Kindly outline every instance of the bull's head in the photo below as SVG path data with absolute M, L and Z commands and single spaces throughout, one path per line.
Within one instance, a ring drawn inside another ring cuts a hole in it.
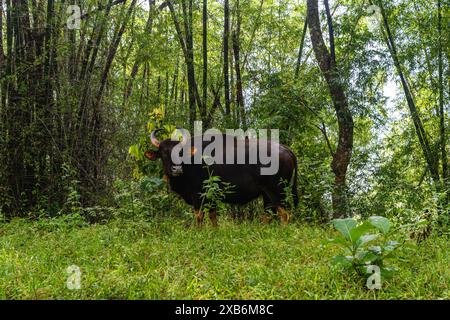
M 185 145 L 187 141 L 187 137 L 182 130 L 182 141 L 174 141 L 170 139 L 166 139 L 161 142 L 156 138 L 156 134 L 163 129 L 156 129 L 151 134 L 151 144 L 158 149 L 155 151 L 149 150 L 144 153 L 145 157 L 153 161 L 157 160 L 159 157 L 162 161 L 164 174 L 168 176 L 176 177 L 183 174 L 183 166 L 174 164 L 171 157 L 173 148 L 180 143 L 183 145 Z

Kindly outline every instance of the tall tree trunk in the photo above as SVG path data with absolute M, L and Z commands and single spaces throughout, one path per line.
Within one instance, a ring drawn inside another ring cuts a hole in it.
M 303 54 L 304 44 L 307 32 L 308 20 L 306 16 L 305 19 L 301 37 L 298 54 L 295 71 L 295 79 L 297 79 L 299 74 L 301 62 Z
M 94 26 L 94 31 L 85 51 L 84 63 L 87 65 L 81 69 L 79 81 L 82 86 L 77 115 L 74 121 L 76 129 L 71 138 L 73 140 L 71 145 L 72 159 L 78 159 L 73 164 L 77 170 L 80 184 L 81 201 L 83 205 L 91 203 L 92 190 L 96 190 L 98 182 L 93 177 L 97 165 L 96 161 L 98 153 L 93 146 L 98 144 L 93 137 L 93 131 L 101 131 L 99 127 L 92 130 L 93 127 L 100 123 L 99 115 L 96 109 L 101 98 L 93 95 L 92 80 L 95 74 L 95 68 L 101 45 L 101 41 L 105 35 L 108 19 L 113 2 L 113 0 L 108 0 L 108 4 L 105 8 L 104 14 L 99 18 Z M 88 107 L 93 105 L 93 109 Z M 101 78 L 105 77 L 102 74 Z
M 243 129 L 246 129 L 247 126 L 246 121 L 245 105 L 244 102 L 243 89 L 241 72 L 240 51 L 240 36 L 241 20 L 240 9 L 239 4 L 240 6 L 239 0 L 237 0 L 236 5 L 236 16 L 237 14 L 236 30 L 234 30 L 232 38 L 233 38 L 233 49 L 235 62 L 236 82 L 236 107 L 239 111 L 238 113 L 240 117 L 239 122 Z
M 207 30 L 208 26 L 207 17 L 208 12 L 207 11 L 207 0 L 203 0 L 202 24 L 202 29 L 203 33 L 202 37 L 203 41 L 203 78 L 202 87 L 203 85 L 202 91 L 203 89 L 203 105 L 204 103 L 202 115 L 202 120 L 207 116 L 203 113 L 205 113 L 207 109 L 207 88 L 208 80 L 207 76 L 208 72 L 208 54 L 207 49 L 208 51 L 207 42 Z
M 93 131 L 91 142 L 92 146 L 90 151 L 93 152 L 93 160 L 94 164 L 92 167 L 92 176 L 94 181 L 98 181 L 99 176 L 105 160 L 104 155 L 104 149 L 102 133 L 103 129 L 103 111 L 101 107 L 102 105 L 102 100 L 109 72 L 124 32 L 130 18 L 137 2 L 137 0 L 132 0 L 132 1 L 128 9 L 123 22 L 114 37 L 111 45 L 109 49 L 108 54 L 100 80 L 100 87 L 98 92 L 96 101 L 94 103 L 92 125 L 90 126 Z M 97 191 L 99 191 L 99 185 L 96 185 Z
M 78 130 L 77 138 L 75 144 L 78 146 L 72 149 L 76 151 L 82 142 L 87 130 L 87 107 L 89 95 L 91 88 L 91 79 L 100 46 L 101 41 L 105 31 L 107 21 L 110 11 L 111 5 L 113 0 L 108 0 L 109 2 L 108 6 L 106 7 L 105 14 L 102 21 L 99 22 L 100 26 L 94 28 L 93 36 L 96 39 L 90 39 L 86 51 L 82 69 L 80 75 L 80 80 L 83 84 L 77 121 L 76 122 Z M 92 55 L 90 52 L 92 50 L 88 47 L 93 47 Z M 76 157 L 82 155 L 74 155 Z
M 177 55 L 177 58 L 173 75 L 172 82 L 171 91 L 169 100 L 169 104 L 174 104 L 172 115 L 175 115 L 176 113 L 176 107 L 178 95 L 179 69 L 179 59 Z
M 101 102 L 101 101 L 105 87 L 107 78 L 113 61 L 115 57 L 117 50 L 123 34 L 136 4 L 137 0 L 132 0 L 124 20 L 120 28 L 114 38 L 109 50 L 104 69 L 102 74 L 100 84 L 100 88 L 97 97 L 97 107 Z
M 181 2 L 184 25 L 185 37 L 183 35 L 172 1 L 168 1 L 166 2 L 170 10 L 171 14 L 177 34 L 183 53 L 186 65 L 186 69 L 188 86 L 189 112 L 189 122 L 191 131 L 193 132 L 193 128 L 196 117 L 196 103 L 202 114 L 206 112 L 202 108 L 206 105 L 202 105 L 200 96 L 199 96 L 197 83 L 195 77 L 194 53 L 194 49 L 192 31 L 192 0 L 189 0 L 188 9 L 186 5 L 186 1 Z
M 224 63 L 223 67 L 224 77 L 224 85 L 225 107 L 226 116 L 230 116 L 231 111 L 230 106 L 230 98 L 229 75 L 229 54 L 228 56 L 229 50 L 229 31 L 230 27 L 229 22 L 229 0 L 224 0 L 224 21 L 223 44 L 223 59 Z
M 5 89 L 3 85 L 4 80 L 2 79 L 5 75 L 6 59 L 4 52 L 3 43 L 3 5 L 3 0 L 0 0 L 0 153 L 4 152 L 2 148 L 4 139 L 4 121 L 3 117 L 6 100 L 4 99 L 5 95 Z M 2 160 L 0 155 L 0 161 Z M 0 173 L 1 176 L 1 170 Z M 1 179 L 0 182 L 1 184 Z
M 7 32 L 8 58 L 7 75 L 15 74 L 15 80 L 6 79 L 8 95 L 6 113 L 7 125 L 6 130 L 8 134 L 5 142 L 7 155 L 6 159 L 5 174 L 7 185 L 7 194 L 5 198 L 12 201 L 1 205 L 8 216 L 24 212 L 32 208 L 36 202 L 39 190 L 38 183 L 37 165 L 44 156 L 39 151 L 39 147 L 42 140 L 34 136 L 39 130 L 35 120 L 41 116 L 42 105 L 37 105 L 40 92 L 40 87 L 36 80 L 39 76 L 39 65 L 35 63 L 36 59 L 35 52 L 35 44 L 27 0 L 7 1 Z M 38 141 L 30 145 L 29 141 Z M 24 67 L 29 68 L 26 72 Z
M 235 79 L 234 70 L 235 72 L 234 65 L 234 58 L 232 40 L 233 36 L 231 31 L 230 37 L 231 47 L 229 44 L 229 66 L 228 64 L 229 75 L 230 101 L 230 111 L 232 115 L 233 116 L 229 118 L 233 120 L 230 124 L 234 127 L 239 125 L 239 110 L 236 106 L 235 101 L 236 101 L 235 94 Z M 233 22 L 231 22 L 231 24 L 230 28 L 232 29 Z
M 446 204 L 450 203 L 450 182 L 448 162 L 446 146 L 447 142 L 447 139 L 445 123 L 444 98 L 443 68 L 442 35 L 442 7 L 441 0 L 438 0 L 438 76 L 439 98 L 439 109 L 440 143 L 440 147 L 442 166 L 442 171 L 443 185 L 445 190 L 447 194 L 446 199 Z
M 4 78 L 6 74 L 6 55 L 5 57 L 3 42 L 4 42 L 3 33 L 3 11 L 4 1 L 0 0 L 0 153 L 4 153 L 3 146 L 4 148 L 4 141 L 6 133 L 4 127 L 5 120 L 4 118 L 6 103 L 6 89 L 5 82 L 6 82 Z M 1 170 L 0 168 L 0 178 L 1 179 Z M 0 161 L 3 159 L 0 155 Z M 3 182 L 0 180 L 0 184 Z
M 41 140 L 38 152 L 40 156 L 36 158 L 39 159 L 40 178 L 41 192 L 52 185 L 57 191 L 58 183 L 53 179 L 58 176 L 57 172 L 61 164 L 59 153 L 52 151 L 56 147 L 53 141 L 48 139 L 48 134 L 56 136 L 55 127 L 55 122 L 52 117 L 56 112 L 56 107 L 53 94 L 57 80 L 57 64 L 56 34 L 55 30 L 56 18 L 54 5 L 54 0 L 47 0 L 47 7 L 46 29 L 44 43 L 45 60 L 44 62 L 43 73 L 40 78 L 41 88 L 36 103 L 40 105 L 42 116 L 39 124 L 41 134 L 35 136 Z M 55 198 L 51 193 L 49 201 L 54 202 Z M 47 162 L 49 162 L 49 174 L 46 174 L 47 166 Z M 37 42 L 36 47 L 38 48 L 42 45 Z M 46 160 L 48 157 L 49 161 Z
M 158 105 L 162 104 L 161 103 L 161 77 L 159 74 L 157 80 L 157 85 L 156 90 L 157 88 L 157 98 L 156 100 Z
M 3 45 L 3 5 L 3 0 L 0 0 L 0 77 L 2 77 L 4 73 L 5 62 L 5 57 Z
M 135 62 L 134 62 L 130 76 L 127 82 L 124 99 L 125 101 L 123 102 L 126 102 L 130 96 L 132 92 L 134 82 L 139 70 L 140 65 L 140 61 L 142 54 L 143 49 L 139 47 L 136 57 Z M 149 0 L 149 14 L 145 28 L 145 33 L 149 35 L 150 36 L 152 32 L 153 22 L 154 9 L 155 1 L 153 0 Z
M 187 10 L 185 1 L 182 1 L 182 5 L 184 20 L 186 38 L 187 52 L 187 59 L 188 79 L 189 101 L 189 108 L 190 112 L 189 115 L 191 129 L 193 129 L 193 125 L 196 118 L 196 101 L 198 105 L 198 96 L 196 93 L 196 81 L 195 76 L 194 57 L 194 53 L 192 29 L 192 0 L 188 0 L 189 7 Z
M 169 98 L 169 72 L 170 71 L 166 70 L 165 76 L 165 80 L 164 97 L 164 117 L 167 117 L 170 105 L 168 100 Z
M 335 176 L 332 198 L 333 206 L 333 215 L 335 218 L 344 216 L 348 214 L 348 202 L 346 188 L 346 175 L 349 163 L 351 159 L 353 144 L 353 118 L 348 106 L 347 98 L 337 69 L 336 64 L 327 48 L 323 39 L 320 24 L 318 5 L 318 0 L 307 0 L 307 16 L 309 27 L 311 40 L 315 55 L 322 73 L 327 83 L 333 103 L 337 118 L 338 126 L 338 142 L 331 166 Z M 334 42 L 329 45 L 334 48 Z M 332 26 L 328 29 L 332 32 Z M 332 40 L 332 36 L 328 36 Z

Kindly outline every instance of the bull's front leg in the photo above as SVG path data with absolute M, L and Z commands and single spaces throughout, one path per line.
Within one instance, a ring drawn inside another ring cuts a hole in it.
M 197 227 L 201 227 L 203 225 L 204 213 L 200 210 L 195 209 L 194 212 L 196 220 L 196 223 Z
M 213 227 L 218 227 L 217 217 L 217 213 L 215 209 L 212 209 L 209 213 L 209 217 Z

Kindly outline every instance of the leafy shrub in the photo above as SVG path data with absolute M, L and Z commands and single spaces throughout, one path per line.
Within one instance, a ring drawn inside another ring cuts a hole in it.
M 372 274 L 368 269 L 369 266 L 376 266 L 380 268 L 381 276 L 387 278 L 391 278 L 394 269 L 386 265 L 386 259 L 395 258 L 395 249 L 399 247 L 399 242 L 390 239 L 394 230 L 391 230 L 391 223 L 387 218 L 379 216 L 372 216 L 365 221 L 359 224 L 356 219 L 350 218 L 333 220 L 332 223 L 335 228 L 341 235 L 329 241 L 341 247 L 344 251 L 344 255 L 338 255 L 333 258 L 334 264 L 340 265 L 347 269 L 352 269 L 362 276 L 366 276 Z
M 48 232 L 61 231 L 68 231 L 86 227 L 90 225 L 89 224 L 85 217 L 78 212 L 74 212 L 70 214 L 64 214 L 50 218 L 44 219 L 40 218 L 36 219 L 35 224 L 36 229 L 42 231 Z M 43 218 L 47 215 L 44 211 L 41 214 Z
M 116 206 L 115 215 L 125 218 L 146 218 L 160 216 L 174 215 L 174 212 L 181 217 L 184 210 L 185 204 L 179 200 L 177 196 L 170 192 L 166 192 L 166 187 L 164 182 L 161 178 L 144 176 L 136 181 L 115 180 L 115 184 L 114 201 Z
M 209 177 L 207 180 L 203 181 L 203 192 L 201 195 L 202 201 L 201 206 L 201 210 L 207 213 L 214 209 L 218 211 L 223 211 L 227 208 L 223 201 L 226 195 L 232 193 L 233 186 L 229 183 L 223 182 L 219 176 L 214 176 L 208 169 Z
M 79 182 L 76 178 L 76 173 L 74 169 L 70 165 L 65 163 L 62 167 L 63 171 L 62 180 L 64 184 L 65 193 L 66 195 L 65 200 L 61 209 L 58 215 L 71 214 L 81 214 L 82 211 L 81 196 L 79 192 Z

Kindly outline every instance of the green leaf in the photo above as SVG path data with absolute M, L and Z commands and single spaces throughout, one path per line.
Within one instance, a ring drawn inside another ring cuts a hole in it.
M 359 240 L 359 244 L 362 245 L 374 240 L 378 238 L 378 235 L 376 234 L 369 234 L 361 236 Z
M 349 256 L 345 256 L 340 255 L 333 257 L 333 258 L 332 262 L 336 265 L 341 265 L 345 267 L 348 267 L 352 265 L 353 257 Z
M 373 216 L 369 218 L 369 222 L 376 228 L 382 232 L 383 234 L 387 234 L 389 232 L 390 228 L 390 223 L 388 219 L 384 217 L 378 216 Z
M 360 260 L 364 263 L 370 263 L 378 259 L 379 257 L 377 254 L 371 251 L 366 251 L 366 250 L 359 253 L 358 258 Z
M 168 124 L 164 125 L 163 126 L 164 130 L 169 133 L 173 133 L 176 129 L 176 126 Z
M 141 181 L 141 185 L 140 185 L 142 190 L 149 193 L 152 193 L 162 186 L 164 182 L 162 179 L 155 177 L 144 177 Z
M 347 244 L 346 240 L 343 238 L 339 236 L 338 237 L 331 239 L 328 240 L 328 243 L 332 243 L 339 244 L 346 246 Z
M 350 233 L 351 240 L 354 242 L 357 242 L 361 237 L 364 234 L 368 231 L 372 229 L 373 229 L 373 227 L 368 221 L 365 222 L 351 230 Z M 358 245 L 360 244 L 359 242 Z
M 137 145 L 133 145 L 129 147 L 128 153 L 133 157 L 138 160 L 142 159 L 142 156 L 140 152 L 139 151 L 139 147 Z
M 389 241 L 385 243 L 384 249 L 388 251 L 391 251 L 395 249 L 399 244 L 399 242 L 395 241 Z
M 351 236 L 350 231 L 355 228 L 357 224 L 356 220 L 355 220 L 351 218 L 348 218 L 344 219 L 336 219 L 332 220 L 332 223 L 337 230 L 347 239 L 352 240 Z
M 370 249 L 369 250 L 377 254 L 381 254 L 382 250 L 380 246 L 372 246 L 368 248 Z
M 381 270 L 381 274 L 382 278 L 391 279 L 393 276 L 396 269 L 391 267 L 382 267 Z

